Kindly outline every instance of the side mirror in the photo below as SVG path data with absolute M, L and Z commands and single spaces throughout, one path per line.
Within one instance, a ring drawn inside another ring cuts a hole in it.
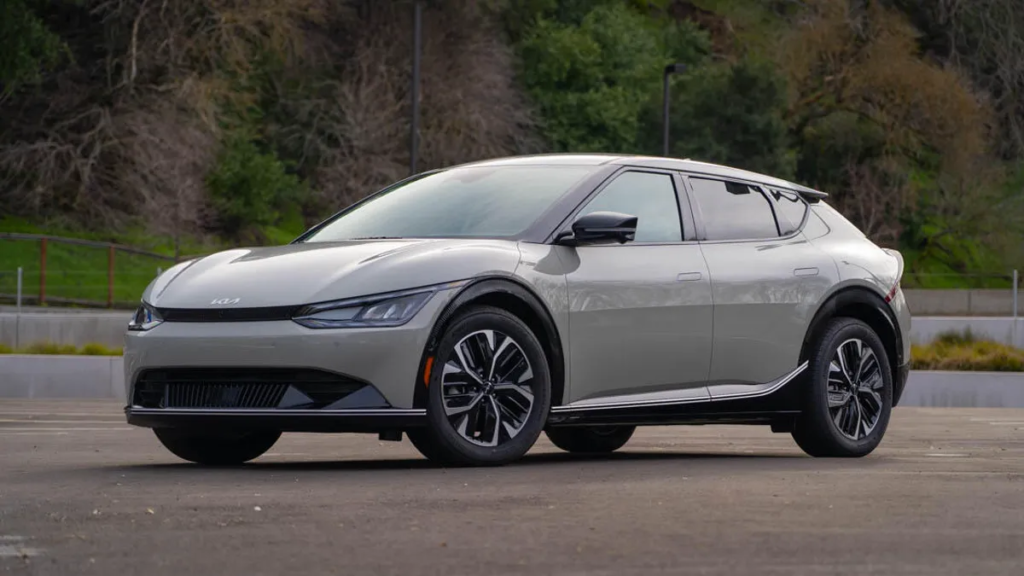
M 557 239 L 559 243 L 569 245 L 578 245 L 616 242 L 621 244 L 635 239 L 638 217 L 615 212 L 595 212 L 579 217 L 572 225 L 572 235 L 564 234 Z

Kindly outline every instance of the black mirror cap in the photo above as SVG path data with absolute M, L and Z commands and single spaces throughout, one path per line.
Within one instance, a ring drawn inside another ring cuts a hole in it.
M 614 212 L 594 212 L 578 218 L 572 225 L 573 239 L 576 245 L 581 244 L 609 242 L 623 243 L 634 240 L 638 221 L 637 216 Z

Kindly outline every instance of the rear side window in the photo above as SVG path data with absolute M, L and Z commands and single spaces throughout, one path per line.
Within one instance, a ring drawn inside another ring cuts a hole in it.
M 771 189 L 769 194 L 774 202 L 776 215 L 780 231 L 780 236 L 786 236 L 799 230 L 803 222 L 808 208 L 805 202 L 795 193 L 781 190 Z
M 689 178 L 705 229 L 706 239 L 711 241 L 777 238 L 780 234 L 770 202 L 758 187 L 740 183 L 692 177 Z
M 827 235 L 830 231 L 829 227 L 825 223 L 816 211 L 816 210 L 811 209 L 803 229 L 803 235 L 809 240 L 813 240 L 821 237 Z

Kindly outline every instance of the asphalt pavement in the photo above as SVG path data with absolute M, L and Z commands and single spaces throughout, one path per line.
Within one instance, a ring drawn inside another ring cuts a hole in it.
M 806 458 L 788 436 L 757 427 L 686 427 L 642 429 L 622 452 L 604 458 L 580 458 L 561 453 L 544 439 L 521 463 L 498 469 L 442 469 L 425 462 L 408 443 L 383 442 L 366 435 L 286 435 L 271 452 L 250 465 L 235 469 L 205 469 L 179 462 L 160 446 L 150 431 L 126 426 L 117 403 L 106 401 L 0 401 L 0 574 L 201 575 L 533 575 L 792 574 L 967 575 L 1024 574 L 1024 409 L 898 408 L 881 448 L 860 461 Z

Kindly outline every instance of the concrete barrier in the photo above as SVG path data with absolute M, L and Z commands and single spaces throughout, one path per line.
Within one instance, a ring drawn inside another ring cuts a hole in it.
M 125 397 L 123 358 L 102 356 L 0 355 L 0 398 L 116 398 L 123 401 Z
M 111 347 L 123 346 L 123 339 L 129 314 L 125 312 L 112 313 L 108 312 L 96 313 L 51 313 L 9 314 L 0 313 L 0 343 L 14 348 L 18 339 L 22 345 L 45 341 L 80 346 L 93 341 Z M 915 316 L 912 324 L 911 341 L 922 344 L 930 342 L 939 333 L 969 329 L 980 337 L 1024 348 L 1024 318 L 998 317 L 937 317 Z
M 115 398 L 124 402 L 125 394 L 122 357 L 108 357 L 18 355 L 0 356 L 0 398 Z M 912 371 L 900 406 L 949 407 L 1024 407 L 1024 373 Z
M 13 348 L 39 342 L 48 342 L 80 346 L 90 343 L 97 343 L 116 348 L 123 346 L 124 335 L 131 313 L 126 311 L 114 312 L 75 312 L 71 313 L 37 312 L 19 314 L 13 313 L 0 313 L 0 343 Z
M 985 340 L 989 340 L 1024 349 L 1024 318 L 996 317 L 985 318 L 981 317 L 914 317 L 912 321 L 912 327 L 910 335 L 911 342 L 917 344 L 926 344 L 931 342 L 939 335 L 945 332 L 962 332 L 969 329 L 975 337 Z
M 1013 293 L 1011 289 L 904 289 L 904 294 L 910 310 L 916 315 L 929 316 L 1013 316 Z M 1017 313 L 1024 314 L 1024 308 Z
M 39 342 L 49 342 L 79 346 L 93 342 L 116 348 L 123 346 L 124 335 L 130 311 L 112 312 L 76 312 L 72 313 L 40 312 L 25 313 L 20 315 L 0 312 L 0 343 L 13 348 Z M 1024 348 L 1024 318 L 1000 317 L 914 316 L 910 337 L 912 342 L 922 344 L 930 342 L 941 332 L 970 330 L 981 338 L 995 341 L 1014 346 Z
M 1024 408 L 1024 373 L 1014 372 L 967 372 L 945 371 L 912 371 L 908 380 L 907 387 L 901 399 L 900 406 L 933 407 L 975 407 L 998 408 Z

